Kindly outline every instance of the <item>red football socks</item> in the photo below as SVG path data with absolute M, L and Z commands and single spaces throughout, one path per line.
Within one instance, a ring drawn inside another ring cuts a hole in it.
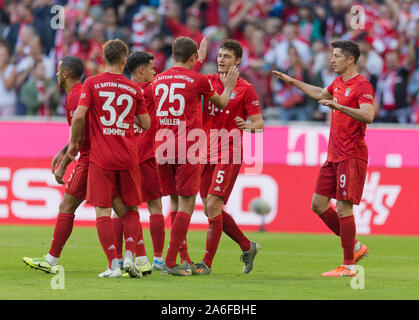
M 206 251 L 205 255 L 203 259 L 204 263 L 209 267 L 211 267 L 213 259 L 217 250 L 218 246 L 223 230 L 223 215 L 221 214 L 213 218 L 208 218 L 209 224 L 207 233 L 206 246 Z
M 192 263 L 190 258 L 188 254 L 188 248 L 186 238 L 186 236 L 183 240 L 179 250 L 179 254 L 182 262 L 183 261 L 185 260 L 190 264 Z M 172 226 L 177 213 L 177 211 L 172 211 L 171 213 L 170 211 L 171 220 L 171 224 Z
M 115 242 L 117 253 L 118 259 L 122 259 L 123 258 L 122 254 L 123 238 L 123 225 L 122 220 L 118 217 L 116 218 L 111 218 L 113 230 L 114 230 L 115 238 Z
M 53 237 L 49 254 L 54 257 L 59 258 L 62 250 L 66 242 L 70 236 L 73 228 L 75 214 L 59 213 L 57 219 L 54 230 Z
M 138 227 L 138 231 L 136 236 L 136 240 L 135 255 L 136 257 L 145 256 L 146 256 L 145 246 L 143 236 L 143 231 L 141 223 L 139 223 Z
M 130 251 L 132 254 L 134 259 L 134 253 L 136 252 L 137 242 L 137 237 L 139 233 L 140 224 L 138 211 L 131 210 L 126 212 L 122 219 L 123 219 L 124 231 L 125 247 L 125 251 Z
M 104 216 L 96 218 L 96 224 L 98 236 L 104 252 L 108 260 L 110 270 L 112 268 L 112 260 L 117 259 L 117 255 L 115 243 L 114 232 L 112 226 L 111 218 L 108 216 Z
M 171 230 L 170 238 L 170 242 L 167 253 L 166 258 L 166 263 L 169 268 L 173 268 L 176 264 L 176 258 L 180 248 L 183 242 L 186 238 L 187 233 L 189 226 L 191 217 L 189 214 L 182 212 L 177 212 L 176 216 L 173 223 Z
M 231 215 L 230 215 L 226 212 L 223 210 L 222 212 L 223 230 L 232 240 L 239 244 L 240 247 L 242 251 L 246 251 L 250 250 L 251 244 L 250 246 L 250 241 L 243 233 L 237 225 Z
M 323 221 L 329 228 L 332 231 L 338 236 L 340 236 L 340 225 L 339 218 L 337 213 L 333 208 L 329 207 L 329 209 L 325 211 L 322 215 L 319 216 Z
M 354 247 L 356 231 L 356 227 L 354 217 L 354 215 L 340 218 L 340 224 L 341 246 L 342 244 L 344 258 L 343 263 L 345 265 L 351 265 L 355 263 L 354 256 Z
M 329 207 L 329 209 L 325 211 L 322 215 L 319 216 L 323 221 L 329 228 L 332 231 L 338 236 L 340 236 L 340 221 L 339 217 L 337 213 L 333 208 Z M 354 245 L 357 241 L 355 237 L 354 241 Z
M 150 216 L 150 234 L 152 239 L 154 252 L 154 257 L 162 257 L 163 247 L 164 249 L 165 233 L 165 229 L 164 216 L 161 214 L 153 214 L 151 215 Z

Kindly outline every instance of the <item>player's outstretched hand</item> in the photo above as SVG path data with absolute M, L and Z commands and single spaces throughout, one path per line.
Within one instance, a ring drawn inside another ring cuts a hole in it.
M 208 39 L 206 37 L 202 37 L 204 38 L 202 39 L 198 50 L 198 59 L 201 63 L 205 60 L 207 53 Z
M 319 103 L 328 107 L 332 109 L 334 109 L 338 110 L 338 105 L 335 101 L 327 99 L 322 99 L 318 101 Z
M 79 145 L 78 143 L 70 142 L 69 145 L 67 153 L 68 157 L 73 161 L 75 160 L 75 158 L 79 151 Z
M 273 73 L 281 80 L 291 85 L 293 80 L 294 80 L 293 78 L 289 76 L 284 73 L 277 71 L 272 71 L 272 73 Z
M 237 125 L 239 129 L 244 130 L 246 129 L 246 124 L 245 120 L 238 116 L 234 118 L 236 119 L 235 120 Z
M 237 67 L 235 66 L 231 66 L 227 74 L 220 74 L 220 79 L 222 82 L 224 86 L 224 87 L 234 89 L 235 86 L 237 82 L 239 76 L 239 72 Z

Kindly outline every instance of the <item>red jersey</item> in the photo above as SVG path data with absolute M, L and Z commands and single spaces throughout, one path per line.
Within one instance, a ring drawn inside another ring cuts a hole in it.
M 142 114 L 147 113 L 144 103 L 144 99 L 141 91 L 137 85 L 122 75 L 105 72 L 105 73 L 87 78 L 84 82 L 80 98 L 79 104 L 89 108 L 90 116 L 91 151 L 90 160 L 100 167 L 110 170 L 129 170 L 138 165 L 138 159 L 134 133 L 134 118 L 136 114 Z
M 67 121 L 70 127 L 71 125 L 72 119 L 76 109 L 77 109 L 81 93 L 82 87 L 82 83 L 76 83 L 72 88 L 69 94 L 67 95 L 65 105 Z M 89 131 L 90 133 L 89 122 L 89 116 L 87 113 L 86 117 L 85 136 L 84 141 L 80 149 L 80 155 L 79 162 L 84 160 L 88 161 L 89 157 L 90 147 L 90 136 Z
M 332 112 L 328 151 L 327 161 L 332 162 L 339 162 L 351 158 L 357 158 L 368 161 L 368 149 L 364 139 L 366 127 L 366 123 L 354 119 L 340 111 L 334 110 Z M 327 89 L 330 94 L 333 95 L 333 100 L 339 104 L 352 108 L 359 109 L 361 104 L 366 103 L 373 104 L 374 98 L 374 91 L 372 86 L 369 81 L 365 79 L 362 75 L 358 75 L 344 82 L 341 76 L 337 77 Z
M 139 163 L 143 163 L 149 159 L 155 157 L 155 144 L 156 122 L 156 110 L 153 96 L 152 83 L 150 82 L 140 84 L 136 83 L 142 91 L 144 98 L 146 107 L 148 112 L 150 116 L 150 128 L 145 131 L 135 125 L 136 141 L 138 153 L 138 157 Z
M 152 86 L 154 96 L 154 100 L 157 107 L 156 112 L 157 125 L 156 142 L 156 147 L 166 142 L 160 140 L 160 135 L 167 136 L 163 129 L 167 129 L 174 134 L 169 137 L 173 142 L 173 146 L 179 147 L 177 141 L 184 141 L 185 149 L 176 150 L 174 155 L 170 153 L 164 157 L 167 159 L 186 159 L 186 150 L 188 146 L 194 144 L 194 141 L 186 141 L 187 134 L 194 129 L 202 128 L 202 113 L 201 98 L 209 99 L 215 92 L 208 78 L 204 75 L 182 67 L 173 67 L 156 76 L 153 81 Z
M 220 109 L 213 105 L 209 100 L 205 101 L 203 112 L 203 122 L 207 132 L 208 144 L 208 162 L 212 159 L 225 160 L 227 153 L 223 153 L 228 151 L 229 159 L 233 159 L 233 154 L 234 156 L 238 150 L 241 162 L 242 152 L 242 137 L 243 131 L 238 128 L 235 119 L 238 116 L 246 121 L 248 116 L 261 113 L 257 94 L 253 86 L 242 78 L 238 78 L 236 85 L 230 98 L 230 101 L 225 109 Z M 220 74 L 207 75 L 216 92 L 220 94 L 224 91 L 224 86 L 220 79 Z M 226 134 L 230 135 L 228 140 L 224 138 L 220 130 L 217 135 L 211 133 L 211 129 L 227 130 Z M 240 145 L 236 146 L 234 143 L 234 134 L 238 134 Z M 236 149 L 240 146 L 240 150 Z

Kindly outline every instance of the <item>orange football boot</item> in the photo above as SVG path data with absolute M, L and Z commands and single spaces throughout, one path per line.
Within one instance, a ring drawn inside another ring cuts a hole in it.
M 331 271 L 323 273 L 322 276 L 327 277 L 352 277 L 356 275 L 356 270 L 351 270 L 344 266 L 340 266 Z
M 354 252 L 354 254 L 355 264 L 359 262 L 362 258 L 367 257 L 368 257 L 369 249 L 365 245 L 361 243 L 361 248 L 358 250 Z

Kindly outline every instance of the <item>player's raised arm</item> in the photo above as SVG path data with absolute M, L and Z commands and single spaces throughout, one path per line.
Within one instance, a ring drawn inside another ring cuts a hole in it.
M 332 99 L 332 95 L 328 92 L 326 88 L 323 88 L 315 86 L 309 84 L 298 80 L 289 76 L 284 73 L 277 71 L 272 71 L 279 79 L 290 85 L 292 85 L 304 92 L 307 95 L 316 100 L 327 99 Z
M 227 74 L 221 74 L 220 77 L 221 81 L 222 81 L 224 86 L 224 90 L 222 94 L 220 95 L 216 93 L 208 99 L 214 104 L 214 105 L 222 109 L 224 109 L 228 104 L 232 93 L 236 85 L 239 74 L 238 68 L 236 66 L 232 66 L 229 70 Z
M 71 136 L 67 154 L 71 160 L 75 160 L 74 159 L 78 152 L 80 147 L 80 141 L 82 137 L 85 126 L 85 120 L 86 114 L 88 110 L 88 107 L 81 105 L 79 105 L 76 110 L 73 117 L 71 127 Z

